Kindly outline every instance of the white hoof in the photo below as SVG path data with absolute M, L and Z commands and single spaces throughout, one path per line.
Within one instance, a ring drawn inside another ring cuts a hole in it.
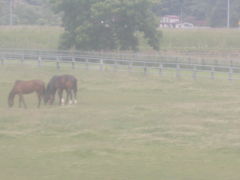
M 77 100 L 74 100 L 74 104 L 77 104 Z
M 61 100 L 61 105 L 64 105 L 65 101 L 63 97 Z
M 72 105 L 73 103 L 71 99 L 69 102 L 69 105 Z

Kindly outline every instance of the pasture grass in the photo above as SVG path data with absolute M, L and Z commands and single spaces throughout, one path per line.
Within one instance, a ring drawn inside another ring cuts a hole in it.
M 163 36 L 161 43 L 161 50 L 168 50 L 172 51 L 177 50 L 192 50 L 196 51 L 205 50 L 221 51 L 225 50 L 238 51 L 240 44 L 240 29 L 199 29 L 161 29 Z M 11 27 L 7 26 L 0 26 L 0 48 L 10 48 L 33 49 L 57 49 L 59 46 L 59 39 L 64 30 L 60 27 L 42 26 L 15 26 Z M 140 51 L 145 52 L 152 52 L 152 50 L 147 44 L 146 40 L 143 40 L 143 35 L 139 33 L 140 39 Z
M 0 66 L 0 143 L 0 179 L 23 180 L 30 180 L 34 179 L 49 180 L 83 179 L 92 180 L 100 179 L 109 180 L 143 180 L 147 179 L 152 180 L 204 180 L 235 180 L 239 179 L 240 124 L 239 119 L 240 114 L 239 97 L 240 85 L 238 81 L 216 80 L 201 79 L 194 81 L 187 79 L 177 80 L 167 75 L 161 78 L 157 76 L 143 76 L 142 74 L 113 72 L 106 70 L 104 72 L 80 69 L 72 70 L 68 67 L 64 67 L 60 70 L 56 70 L 52 65 L 40 68 L 30 65 L 11 65 Z M 44 106 L 39 109 L 36 108 L 36 98 L 34 94 L 25 97 L 29 109 L 8 108 L 6 100 L 13 83 L 17 79 L 41 79 L 47 82 L 53 74 L 71 73 L 79 79 L 78 104 L 65 106 Z
M 60 27 L 42 26 L 15 26 L 11 27 L 7 26 L 0 26 L 0 48 L 4 48 L 25 49 L 56 49 L 58 48 L 59 40 L 60 36 L 63 31 L 64 30 Z
M 240 38 L 240 30 L 238 29 L 201 29 L 196 28 L 192 29 L 162 29 L 163 35 L 162 43 L 161 45 L 162 49 L 171 50 L 193 50 L 197 51 L 202 50 L 206 50 L 221 51 L 238 50 L 239 46 Z

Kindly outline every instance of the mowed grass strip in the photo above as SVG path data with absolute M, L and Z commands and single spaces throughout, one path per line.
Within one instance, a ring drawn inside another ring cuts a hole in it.
M 187 79 L 178 80 L 166 77 L 144 76 L 140 74 L 136 74 L 105 71 L 88 71 L 81 69 L 64 68 L 57 70 L 53 67 L 44 67 L 40 68 L 24 65 L 6 65 L 0 67 L 0 142 L 0 166 L 1 170 L 0 179 L 30 180 L 35 179 L 56 180 L 75 179 L 102 179 L 106 180 L 149 179 L 169 180 L 176 179 L 184 180 L 200 179 L 209 180 L 216 179 L 223 180 L 227 179 L 236 180 L 240 178 L 239 172 L 240 126 L 239 117 L 240 113 L 239 82 L 203 80 L 194 81 Z M 28 109 L 17 109 L 17 99 L 15 99 L 15 107 L 10 110 L 7 106 L 7 96 L 15 80 L 20 79 L 41 79 L 47 82 L 52 75 L 68 73 L 75 75 L 79 79 L 78 104 L 69 106 L 45 106 L 36 109 L 37 98 L 34 94 L 25 96 Z

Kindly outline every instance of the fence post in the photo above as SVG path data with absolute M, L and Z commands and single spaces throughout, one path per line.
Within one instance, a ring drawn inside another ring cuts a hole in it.
M 231 67 L 229 67 L 228 80 L 230 81 L 234 80 L 232 79 L 233 73 L 233 68 Z
M 215 78 L 215 67 L 213 65 L 211 68 L 211 79 L 214 80 Z
M 132 65 L 131 61 L 128 61 L 128 72 L 131 72 L 132 70 Z
M 72 67 L 72 69 L 75 69 L 75 62 L 76 62 L 74 57 L 72 57 L 72 63 L 71 61 Z
M 103 71 L 103 59 L 100 59 L 100 71 Z
M 86 70 L 90 69 L 89 68 L 89 60 L 87 58 L 85 64 L 86 62 Z
M 57 57 L 56 66 L 59 71 L 60 68 L 60 59 L 61 58 Z
M 147 75 L 147 67 L 145 62 L 144 65 L 144 75 Z
M 180 72 L 180 64 L 178 62 L 177 64 L 176 67 L 177 65 L 176 70 L 176 78 L 179 79 L 180 79 L 180 75 L 181 77 Z
M 21 65 L 22 63 L 23 65 L 25 58 L 24 54 L 23 54 L 20 60 L 21 61 Z
M 163 76 L 163 64 L 160 63 L 159 66 L 159 75 L 162 76 Z
M 118 65 L 117 61 L 114 61 L 114 71 L 116 72 L 118 69 Z
M 4 63 L 4 57 L 1 57 L 1 64 L 3 67 Z
M 41 67 L 42 63 L 42 59 L 40 55 L 38 58 L 38 67 Z
M 195 64 L 193 67 L 192 77 L 195 81 L 197 78 L 197 66 Z

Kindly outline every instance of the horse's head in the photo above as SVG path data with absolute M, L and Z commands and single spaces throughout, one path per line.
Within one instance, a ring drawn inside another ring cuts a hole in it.
M 56 90 L 55 84 L 58 77 L 59 76 L 53 76 L 50 80 L 48 84 L 47 83 L 47 87 L 44 95 L 44 101 L 45 105 L 48 104 L 52 105 L 54 101 L 54 99 L 56 92 L 57 88 Z
M 13 100 L 9 100 L 8 103 L 8 105 L 10 108 L 13 107 L 14 103 L 13 104 Z
M 45 106 L 47 104 L 53 104 L 54 98 L 53 94 L 52 94 L 47 91 L 44 96 L 44 102 Z
M 46 92 L 44 96 L 44 103 L 45 105 L 49 103 L 50 99 L 51 98 L 49 93 Z

